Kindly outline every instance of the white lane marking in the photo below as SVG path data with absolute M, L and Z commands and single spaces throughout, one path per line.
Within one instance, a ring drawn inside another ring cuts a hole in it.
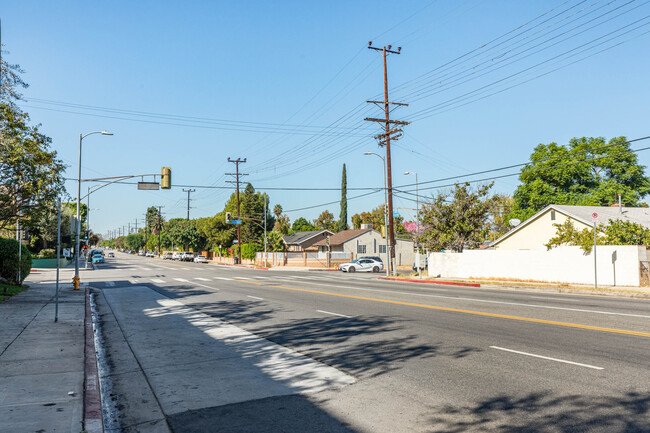
M 257 276 L 253 278 L 257 279 L 269 279 L 272 277 Z
M 151 271 L 152 269 L 144 267 L 138 267 L 140 270 L 145 271 Z
M 141 282 L 138 280 L 134 279 L 130 279 L 128 280 L 131 284 L 136 285 L 137 285 Z
M 199 283 L 193 282 L 192 284 L 196 285 L 213 290 L 215 291 L 219 291 L 219 289 L 212 287 L 204 285 Z
M 159 283 L 165 283 L 165 281 L 161 279 L 151 279 L 152 282 Z
M 193 278 L 196 280 L 205 281 L 210 281 L 212 280 L 204 278 L 198 277 Z
M 173 278 L 174 280 L 182 282 L 190 282 L 186 279 L 180 278 Z
M 586 364 L 578 363 L 566 360 L 548 357 L 525 352 L 494 346 L 490 346 L 490 348 L 509 352 L 524 355 L 538 358 L 548 360 L 569 364 L 589 368 L 599 370 L 603 370 L 604 368 Z
M 114 287 L 115 285 L 115 283 L 111 281 L 106 281 L 105 284 L 109 287 Z
M 215 279 L 223 280 L 232 281 L 232 278 L 220 277 L 212 277 Z
M 321 313 L 326 314 L 342 317 L 346 318 L 350 318 L 353 316 L 349 316 L 337 313 L 320 310 L 316 310 L 316 311 Z
M 247 297 L 250 298 L 257 300 L 264 300 L 264 298 L 253 296 L 248 295 Z
M 234 277 L 235 279 L 242 280 L 249 280 L 252 278 L 244 277 Z

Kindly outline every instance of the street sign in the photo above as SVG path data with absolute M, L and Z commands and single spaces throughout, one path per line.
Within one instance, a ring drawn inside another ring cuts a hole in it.
M 613 264 L 616 262 L 617 258 L 617 251 L 615 250 L 612 254 L 612 255 L 611 259 Z
M 140 190 L 158 190 L 159 188 L 159 183 L 157 182 L 138 182 L 137 189 Z
M 397 218 L 399 217 L 399 213 L 398 212 L 394 212 L 393 214 L 393 218 Z
M 599 216 L 597 212 L 593 212 L 592 215 L 592 221 L 594 222 L 598 222 L 598 216 Z
M 240 220 L 231 220 L 230 223 L 233 224 L 241 225 L 242 223 L 242 221 Z

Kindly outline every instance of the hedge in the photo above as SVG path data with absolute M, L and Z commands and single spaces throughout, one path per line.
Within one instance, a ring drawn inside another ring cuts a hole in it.
M 20 285 L 25 278 L 29 275 L 32 265 L 32 255 L 24 246 L 22 249 L 21 276 L 21 281 L 18 281 L 19 249 L 19 242 L 13 239 L 0 238 L 0 279 L 7 283 Z

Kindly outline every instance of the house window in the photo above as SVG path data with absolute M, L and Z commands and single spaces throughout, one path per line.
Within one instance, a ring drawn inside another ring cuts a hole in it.
M 551 214 L 551 219 L 553 222 L 556 218 L 555 217 L 555 210 L 551 210 L 550 216 Z
M 386 245 L 379 245 L 379 253 L 381 254 L 385 254 L 386 252 Z
M 366 245 L 358 245 L 357 248 L 357 253 L 360 254 L 365 254 L 366 252 Z
M 376 239 L 372 240 L 374 241 L 374 248 L 373 253 L 376 254 L 377 252 L 377 241 Z

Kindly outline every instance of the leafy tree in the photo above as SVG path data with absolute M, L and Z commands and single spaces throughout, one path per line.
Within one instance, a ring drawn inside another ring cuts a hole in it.
M 143 248 L 146 244 L 146 240 L 143 234 L 139 233 L 133 233 L 135 234 L 130 234 L 126 236 L 125 243 L 128 248 L 132 250 L 139 250 Z
M 363 219 L 361 215 L 359 214 L 354 214 L 351 219 L 352 220 L 353 228 L 353 229 L 358 230 L 360 229 Z
M 489 216 L 486 228 L 485 239 L 494 240 L 507 233 L 511 229 L 509 221 L 512 218 L 508 218 L 511 213 L 514 206 L 514 200 L 511 196 L 503 194 L 495 194 L 492 198 L 490 208 L 488 212 Z
M 65 167 L 62 161 L 58 159 L 56 151 L 49 151 L 51 139 L 39 132 L 38 127 L 29 127 L 29 116 L 6 103 L 0 103 L 0 229 L 15 222 L 20 212 L 23 212 L 24 224 L 29 227 L 30 220 L 47 211 L 55 201 L 57 197 L 65 191 L 63 174 Z
M 255 243 L 247 243 L 242 245 L 242 258 L 253 260 L 256 258 L 256 253 L 262 250 L 262 248 L 259 244 Z
M 606 143 L 604 138 L 590 138 L 585 137 L 571 139 L 567 146 L 551 143 L 547 145 L 541 144 L 535 148 L 530 161 L 522 170 L 520 176 L 521 184 L 514 193 L 515 207 L 511 216 L 524 220 L 550 204 L 606 206 L 617 201 L 619 192 L 625 205 L 636 206 L 642 198 L 650 192 L 650 178 L 644 175 L 644 166 L 640 165 L 636 154 L 630 151 L 630 146 L 625 137 L 616 137 Z
M 601 224 L 597 226 L 596 241 L 596 245 L 650 245 L 650 230 L 636 223 L 616 219 L 611 221 L 606 225 Z M 563 224 L 553 224 L 556 228 L 556 233 L 545 246 L 549 249 L 562 245 L 579 246 L 586 253 L 590 253 L 593 247 L 594 241 L 594 228 L 585 228 L 578 230 L 569 218 Z
M 14 108 L 16 108 L 14 101 L 22 99 L 22 95 L 18 92 L 17 88 L 27 88 L 28 84 L 23 81 L 20 76 L 24 72 L 18 64 L 10 64 L 6 61 L 5 56 L 2 56 L 2 62 L 0 66 L 0 103 L 7 104 Z M 0 51 L 2 48 L 0 45 Z
M 284 214 L 276 217 L 274 226 L 273 231 L 281 235 L 285 235 L 289 233 L 290 229 L 290 221 L 288 216 Z
M 145 231 L 149 234 L 158 234 L 158 231 L 163 228 L 159 220 L 159 208 L 155 206 L 151 206 L 146 210 L 145 221 L 146 225 L 145 226 Z
M 457 184 L 452 192 L 439 194 L 432 203 L 425 203 L 422 207 L 421 217 L 424 227 L 424 231 L 420 238 L 422 245 L 434 251 L 450 249 L 456 252 L 462 252 L 464 248 L 476 248 L 482 240 L 482 234 L 484 230 L 492 200 L 485 199 L 492 184 L 483 186 L 474 191 L 470 190 L 470 183 Z
M 294 232 L 306 231 L 310 231 L 315 230 L 315 227 L 308 221 L 303 217 L 301 217 L 294 221 L 294 222 L 291 228 Z
M 281 205 L 280 204 L 276 204 L 274 207 L 273 212 L 276 218 L 280 217 L 281 214 L 282 216 L 283 209 Z
M 341 192 L 340 213 L 337 230 L 335 231 L 343 231 L 348 229 L 347 218 L 348 220 L 347 211 L 347 183 L 346 166 L 344 163 L 343 166 L 342 175 Z
M 207 240 L 207 242 L 210 248 L 216 251 L 220 246 L 225 247 L 229 247 L 236 238 L 236 227 L 225 222 L 225 211 L 212 217 L 208 217 L 197 220 L 196 225 L 198 233 Z
M 318 218 L 313 221 L 313 225 L 318 229 L 322 229 L 331 231 L 335 231 L 341 225 L 337 225 L 333 214 L 327 210 L 325 210 L 320 214 Z
M 254 187 L 249 183 L 240 195 L 240 213 L 242 222 L 240 230 L 242 244 L 252 242 L 262 243 L 262 239 L 264 230 L 264 216 L 266 213 L 267 223 L 267 227 L 270 228 L 274 226 L 275 219 L 268 209 L 269 202 L 267 194 L 263 194 L 255 191 Z M 224 212 L 230 212 L 235 216 L 237 213 L 237 202 L 236 193 L 233 193 L 225 206 Z M 267 208 L 265 213 L 264 205 L 266 201 Z
M 186 246 L 195 251 L 200 250 L 205 246 L 207 239 L 200 235 L 199 231 L 197 230 L 195 221 L 182 218 L 175 218 L 168 221 L 166 229 L 168 240 L 164 245 L 172 245 L 182 247 Z
M 274 231 L 269 233 L 269 239 L 267 247 L 269 251 L 278 252 L 282 252 L 286 251 L 286 245 L 282 239 L 282 234 L 278 232 Z M 276 222 L 277 225 L 277 219 Z

